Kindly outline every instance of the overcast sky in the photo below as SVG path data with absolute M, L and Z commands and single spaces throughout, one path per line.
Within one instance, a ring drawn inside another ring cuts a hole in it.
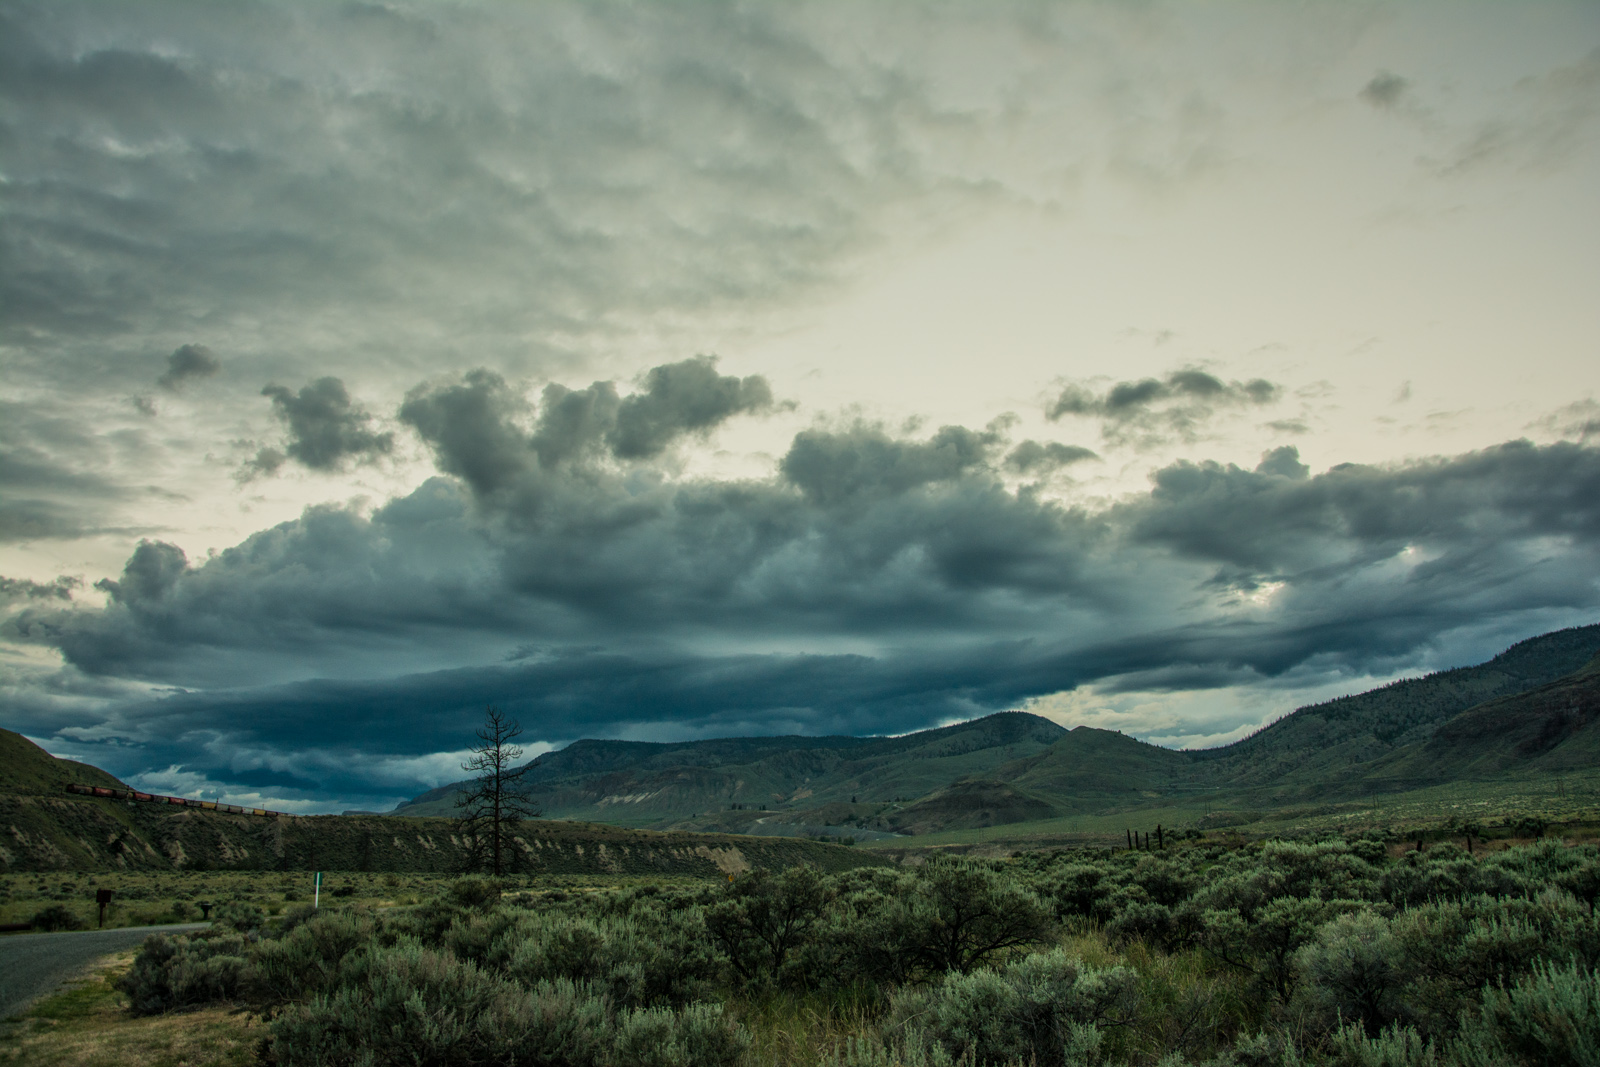
M 0 3 L 0 724 L 152 789 L 311 811 L 384 806 L 460 775 L 459 761 L 488 702 L 521 718 L 532 752 L 589 735 L 663 740 L 740 734 L 901 732 L 1016 708 L 1187 748 L 1226 743 L 1304 704 L 1421 672 L 1480 661 L 1520 638 L 1600 619 L 1600 6 L 1574 4 L 750 3 L 41 3 Z

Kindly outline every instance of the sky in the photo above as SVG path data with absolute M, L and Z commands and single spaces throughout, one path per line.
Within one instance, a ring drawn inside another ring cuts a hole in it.
M 1516 640 L 1600 619 L 1600 12 L 1594 3 L 283 3 L 48 2 L 0 5 L 0 724 L 147 789 L 306 812 L 380 808 L 454 779 L 487 704 L 519 718 L 529 755 L 587 736 L 666 740 L 754 734 L 899 733 L 1015 709 L 1191 749 L 1228 743 L 1306 704 L 1491 656 Z

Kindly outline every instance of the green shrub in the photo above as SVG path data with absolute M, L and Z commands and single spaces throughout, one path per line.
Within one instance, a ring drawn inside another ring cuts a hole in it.
M 1307 1063 L 1290 1037 L 1277 1032 L 1262 1031 L 1252 1034 L 1238 1036 L 1233 1047 L 1211 1062 L 1206 1067 L 1304 1067 Z
M 448 902 L 457 907 L 485 911 L 499 904 L 504 887 L 502 883 L 494 879 L 487 878 L 467 877 L 458 880 L 451 885 L 446 895 Z
M 569 982 L 543 983 L 531 991 L 454 957 L 407 942 L 351 957 L 336 991 L 290 1007 L 271 1024 L 272 1052 L 283 1067 L 351 1067 L 395 1063 L 427 1064 L 431 1067 L 466 1067 L 492 1063 L 542 1064 L 590 1067 L 603 1064 L 613 1031 L 604 1002 Z
M 791 954 L 806 942 L 812 926 L 819 922 L 830 893 L 824 878 L 815 868 L 804 864 L 775 875 L 761 869 L 742 876 L 729 885 L 724 898 L 708 909 L 705 916 L 706 927 L 725 957 L 734 976 L 745 985 L 759 987 L 777 982 Z
M 1434 1042 L 1426 1041 L 1411 1028 L 1394 1025 L 1371 1038 L 1357 1026 L 1342 1027 L 1333 1037 L 1330 1064 L 1336 1067 L 1439 1067 L 1441 1061 Z
M 1256 909 L 1248 919 L 1236 909 L 1212 910 L 1205 914 L 1205 946 L 1211 955 L 1252 975 L 1260 987 L 1285 1004 L 1292 997 L 1298 977 L 1295 954 L 1314 939 L 1318 928 L 1333 917 L 1360 908 L 1358 902 L 1278 897 Z
M 1455 1051 L 1463 1067 L 1540 1067 L 1557 1064 L 1579 1067 L 1600 1067 L 1600 974 L 1574 965 L 1559 967 L 1541 963 L 1527 976 L 1506 989 L 1490 987 L 1483 990 L 1480 1014 L 1465 1025 Z
M 254 904 L 238 901 L 233 901 L 222 904 L 214 910 L 214 920 L 218 925 L 228 927 L 243 933 L 257 932 L 266 924 L 266 913 Z
M 51 904 L 37 911 L 29 920 L 29 924 L 34 928 L 46 931 L 68 931 L 84 929 L 85 924 L 74 912 L 60 904 Z
M 273 938 L 261 942 L 254 952 L 256 996 L 270 1005 L 332 992 L 337 987 L 343 963 L 355 953 L 379 943 L 375 922 L 370 917 L 344 912 L 313 912 Z
M 627 1008 L 657 1006 L 680 1007 L 709 994 L 718 968 L 696 908 L 666 915 L 641 906 L 639 918 L 609 917 L 590 918 L 559 914 L 537 914 L 524 917 L 504 933 L 491 952 L 491 959 L 524 986 L 560 978 L 589 983 L 608 994 L 613 1004 Z
M 1319 927 L 1314 941 L 1295 953 L 1295 964 L 1302 980 L 1297 995 L 1315 1023 L 1332 1032 L 1346 1021 L 1358 1022 L 1368 1037 L 1377 1037 L 1382 1030 L 1406 1015 L 1402 990 L 1407 974 L 1401 948 L 1387 921 L 1370 912 L 1364 911 L 1341 916 Z
M 614 1044 L 607 1061 L 622 1067 L 733 1067 L 741 1062 L 750 1043 L 749 1034 L 742 1026 L 725 1019 L 721 1005 L 693 1004 L 680 1011 L 658 1008 L 647 1008 L 627 1013 L 617 1020 Z
M 1000 953 L 1044 942 L 1054 932 L 1050 913 L 1037 896 L 1010 876 L 976 862 L 940 858 L 918 870 L 909 900 L 908 937 L 902 949 L 931 975 L 953 970 L 966 973 L 995 959 Z
M 1054 1067 L 1067 1063 L 1067 1049 L 1075 1047 L 1085 1054 L 1100 1043 L 1087 1032 L 1132 1023 L 1139 1003 L 1137 974 L 1125 967 L 1091 969 L 1059 949 L 1024 957 L 998 971 L 985 968 L 965 974 L 953 972 L 931 987 L 907 990 L 895 995 L 883 1025 L 886 1037 L 903 1042 L 912 1028 L 956 1055 L 969 1057 L 976 1064 L 1002 1064 L 1013 1060 Z
M 1109 897 L 1111 888 L 1105 869 L 1095 864 L 1071 863 L 1054 870 L 1043 880 L 1044 890 L 1054 904 L 1057 918 L 1063 920 L 1075 917 L 1087 918 L 1100 917 L 1102 902 Z
M 188 936 L 169 937 L 157 934 L 147 938 L 129 970 L 116 984 L 130 999 L 130 1011 L 136 1015 L 156 1014 L 187 1006 L 238 999 L 246 994 L 254 979 L 247 938 L 233 931 L 211 930 Z

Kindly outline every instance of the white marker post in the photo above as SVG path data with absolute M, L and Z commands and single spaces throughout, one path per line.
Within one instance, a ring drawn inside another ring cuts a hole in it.
M 322 881 L 322 872 L 319 871 L 314 874 L 314 909 L 320 908 L 320 888 Z

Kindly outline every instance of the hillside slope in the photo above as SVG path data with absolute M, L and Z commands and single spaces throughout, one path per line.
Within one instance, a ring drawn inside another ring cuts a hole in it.
M 427 872 L 452 873 L 461 869 L 462 853 L 446 819 L 375 816 L 325 816 L 261 818 L 69 796 L 49 797 L 0 794 L 0 871 L 87 870 L 206 870 Z M 656 832 L 593 824 L 537 820 L 526 823 L 517 835 L 525 860 L 520 871 L 530 874 L 667 874 L 711 877 L 753 868 L 781 869 L 803 862 L 831 872 L 883 861 L 859 849 L 798 839 Z
M 982 776 L 1017 760 L 1041 753 L 1067 732 L 1047 719 L 1024 713 L 1001 713 L 957 725 L 895 737 L 818 737 L 733 738 L 671 744 L 584 740 L 534 760 L 527 774 L 533 798 L 549 816 L 605 821 L 620 825 L 663 826 L 697 815 L 741 809 L 797 812 L 832 804 L 881 805 L 912 801 L 967 777 Z M 430 791 L 395 809 L 393 815 L 450 814 L 461 782 Z
M 1460 713 L 1480 704 L 1533 690 L 1579 670 L 1600 650 L 1600 624 L 1553 632 L 1520 642 L 1483 664 L 1402 680 L 1374 690 L 1299 709 L 1251 736 L 1227 746 L 1194 754 L 1204 765 L 1204 781 L 1214 787 L 1262 785 L 1280 782 L 1334 781 L 1356 768 L 1407 746 L 1427 741 L 1439 727 Z
M 672 744 L 585 740 L 535 760 L 527 773 L 536 800 L 548 815 L 625 825 L 741 833 L 912 835 L 1002 825 L 1192 801 L 1250 809 L 1326 801 L 1422 787 L 1451 777 L 1582 766 L 1596 740 L 1583 729 L 1547 753 L 1526 739 L 1502 744 L 1511 734 L 1495 715 L 1520 715 L 1519 695 L 1549 690 L 1544 700 L 1566 699 L 1577 691 L 1560 679 L 1582 669 L 1600 649 L 1600 624 L 1549 633 L 1517 643 L 1484 664 L 1443 671 L 1297 710 L 1249 738 L 1215 750 L 1178 753 L 1116 733 L 1079 726 L 1069 732 L 1035 715 L 1007 713 L 894 738 L 816 737 L 732 738 Z M 394 815 L 451 814 L 459 783 L 431 791 L 396 809 Z M 1499 724 L 1477 730 L 1468 725 L 1481 720 Z M 1478 719 L 1455 721 L 1477 707 Z
M 1392 774 L 1423 781 L 1444 781 L 1484 776 L 1512 770 L 1559 773 L 1600 768 L 1600 654 L 1577 672 L 1527 692 L 1482 703 L 1446 721 L 1427 741 L 1412 745 L 1374 766 L 1370 775 Z
M 446 819 L 375 816 L 256 817 L 66 794 L 67 783 L 126 788 L 116 778 L 93 766 L 57 759 L 16 733 L 0 730 L 0 872 L 63 870 L 302 870 L 453 873 L 462 867 L 462 853 Z M 655 832 L 564 821 L 532 820 L 518 831 L 525 873 L 719 876 L 753 868 L 781 869 L 801 862 L 832 872 L 886 861 L 853 848 L 798 839 Z
M 24 736 L 9 730 L 0 729 L 0 792 L 12 794 L 33 794 L 52 795 L 61 792 L 67 784 L 75 784 L 125 789 L 126 785 L 108 773 L 94 766 L 54 757 Z

